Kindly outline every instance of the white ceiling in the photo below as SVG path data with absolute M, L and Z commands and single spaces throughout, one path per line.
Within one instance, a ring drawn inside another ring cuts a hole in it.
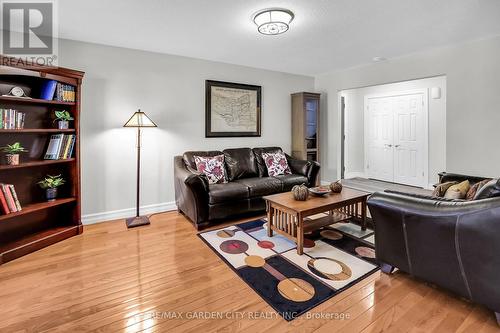
M 376 56 L 391 58 L 427 49 L 500 34 L 500 0 L 290 0 L 284 1 L 242 0 L 59 0 L 59 19 L 60 37 L 70 39 L 185 56 L 293 73 L 312 75 L 368 63 Z M 265 36 L 258 33 L 251 19 L 252 12 L 269 7 L 283 7 L 291 10 L 296 14 L 288 33 L 276 36 Z

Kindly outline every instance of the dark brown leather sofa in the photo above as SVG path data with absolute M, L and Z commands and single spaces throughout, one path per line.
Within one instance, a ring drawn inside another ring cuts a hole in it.
M 498 322 L 500 318 L 500 196 L 500 180 L 489 190 L 496 197 L 473 201 L 449 200 L 418 195 L 408 195 L 400 193 L 374 193 L 367 202 L 375 225 L 376 254 L 384 272 L 391 273 L 395 267 L 414 276 L 452 291 L 468 299 L 481 304 L 495 311 Z M 455 180 L 460 181 L 467 179 L 472 183 L 483 180 L 483 178 L 443 173 L 440 182 Z
M 198 230 L 202 229 L 219 220 L 246 213 L 259 212 L 265 211 L 265 203 L 262 196 L 291 190 L 294 185 L 303 184 L 314 186 L 320 168 L 319 163 L 294 159 L 287 155 L 287 160 L 293 174 L 269 177 L 262 157 L 263 153 L 269 152 L 274 153 L 283 151 L 278 147 L 265 147 L 263 148 L 247 148 L 227 149 L 223 151 L 189 151 L 180 156 L 174 157 L 175 198 L 178 210 L 187 216 L 194 224 Z M 196 171 L 194 156 L 214 156 L 225 154 L 225 166 L 229 182 L 224 184 L 209 184 L 206 176 Z

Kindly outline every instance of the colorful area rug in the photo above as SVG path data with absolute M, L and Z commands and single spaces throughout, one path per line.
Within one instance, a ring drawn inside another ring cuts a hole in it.
M 304 256 L 297 255 L 295 243 L 275 233 L 273 237 L 267 237 L 266 222 L 264 218 L 198 234 L 201 239 L 231 267 L 235 272 L 287 321 L 292 320 L 358 282 L 378 270 L 373 243 L 373 231 L 369 230 L 362 232 L 359 226 L 352 223 L 338 223 L 330 227 L 326 227 L 305 236 Z

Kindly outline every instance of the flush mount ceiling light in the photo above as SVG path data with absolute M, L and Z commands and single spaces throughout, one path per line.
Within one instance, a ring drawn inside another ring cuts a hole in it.
M 258 26 L 258 30 L 261 34 L 270 35 L 276 35 L 281 34 L 285 32 L 289 29 L 289 24 L 294 18 L 294 14 L 290 10 L 279 8 L 268 8 L 270 9 L 265 9 L 258 12 L 253 16 L 253 21 Z

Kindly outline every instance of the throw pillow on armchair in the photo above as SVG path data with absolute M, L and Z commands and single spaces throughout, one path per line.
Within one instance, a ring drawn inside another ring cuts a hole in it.
M 466 180 L 462 182 L 461 183 L 450 186 L 446 192 L 444 196 L 445 198 L 452 199 L 463 199 L 467 196 L 466 195 L 470 188 L 470 181 Z

